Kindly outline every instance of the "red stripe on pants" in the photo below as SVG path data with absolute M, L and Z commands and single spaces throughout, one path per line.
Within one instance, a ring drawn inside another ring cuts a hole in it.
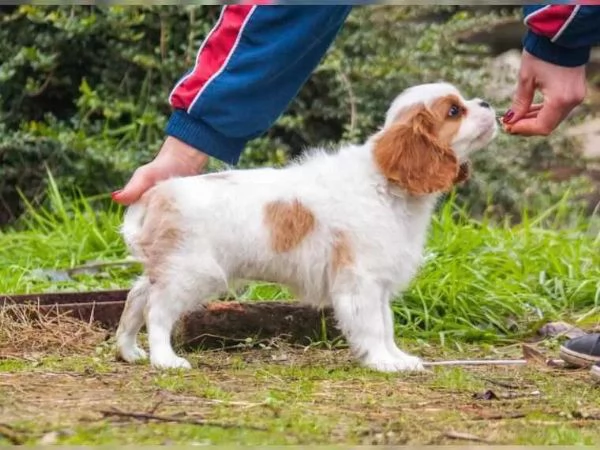
M 244 24 L 252 10 L 252 5 L 239 5 L 224 5 L 220 19 L 217 24 L 205 39 L 197 55 L 194 70 L 180 81 L 171 94 L 171 104 L 174 108 L 187 109 L 199 93 L 206 85 L 209 80 L 223 68 L 230 55 L 234 51 Z
M 553 5 L 543 9 L 527 18 L 526 21 L 527 26 L 535 33 L 552 39 L 557 35 L 566 22 L 571 16 L 576 6 L 577 5 Z

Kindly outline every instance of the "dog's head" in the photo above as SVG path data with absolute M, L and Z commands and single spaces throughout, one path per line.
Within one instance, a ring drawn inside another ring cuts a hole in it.
M 446 83 L 435 83 L 416 86 L 403 91 L 393 102 L 387 113 L 384 126 L 374 137 L 374 157 L 378 168 L 388 180 L 413 195 L 420 195 L 448 191 L 455 184 L 466 180 L 470 174 L 468 157 L 471 153 L 484 147 L 494 138 L 497 128 L 495 112 L 488 103 L 478 98 L 466 100 L 454 86 Z

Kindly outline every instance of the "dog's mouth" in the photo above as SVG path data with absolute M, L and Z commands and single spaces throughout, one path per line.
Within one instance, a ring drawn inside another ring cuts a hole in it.
M 473 142 L 477 142 L 488 141 L 492 139 L 496 132 L 498 128 L 495 121 L 492 122 L 487 126 L 478 134 L 476 136 L 473 140 Z

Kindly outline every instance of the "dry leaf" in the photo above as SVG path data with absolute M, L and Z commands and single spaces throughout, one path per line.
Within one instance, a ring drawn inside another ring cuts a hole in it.
M 536 348 L 526 344 L 522 344 L 522 350 L 524 359 L 529 363 L 537 365 L 547 366 L 547 360 L 541 351 Z

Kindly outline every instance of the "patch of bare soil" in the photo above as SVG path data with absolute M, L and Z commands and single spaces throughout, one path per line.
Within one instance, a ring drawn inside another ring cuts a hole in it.
M 543 355 L 524 366 L 438 368 L 431 373 L 382 375 L 358 367 L 345 350 L 294 347 L 276 342 L 235 351 L 206 351 L 188 354 L 195 368 L 188 372 L 159 372 L 146 365 L 129 365 L 115 361 L 104 330 L 66 318 L 46 318 L 24 313 L 11 318 L 0 316 L 0 348 L 4 356 L 0 361 L 0 442 L 27 443 L 51 442 L 75 436 L 78 443 L 127 442 L 141 443 L 190 442 L 201 437 L 217 443 L 237 442 L 272 443 L 334 443 L 385 444 L 474 442 L 493 443 L 593 443 L 600 417 L 600 389 L 593 388 L 587 370 L 575 371 L 545 365 Z M 418 351 L 429 359 L 464 358 L 482 351 L 468 348 L 459 355 L 425 346 Z M 520 347 L 503 350 L 505 357 L 520 356 Z

